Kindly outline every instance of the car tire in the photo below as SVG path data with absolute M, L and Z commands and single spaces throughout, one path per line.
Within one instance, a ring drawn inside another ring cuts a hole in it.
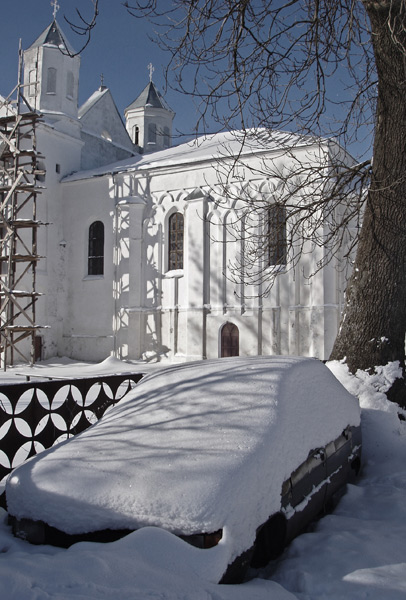
M 221 584 L 238 584 L 243 583 L 246 578 L 251 562 L 251 560 L 254 549 L 255 548 L 251 547 L 236 558 L 228 567 L 226 571 L 220 581 Z
M 282 552 L 285 546 L 287 525 L 286 527 L 286 518 L 281 514 L 276 514 L 271 517 L 261 528 L 258 532 L 254 546 L 254 550 L 251 562 L 251 567 L 256 568 L 263 568 L 272 560 L 278 557 Z

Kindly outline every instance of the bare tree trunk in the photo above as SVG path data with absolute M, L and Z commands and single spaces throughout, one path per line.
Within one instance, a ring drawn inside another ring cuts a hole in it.
M 406 66 L 405 45 L 406 37 L 403 28 L 406 24 L 401 2 L 385 2 L 364 2 L 370 19 L 373 33 L 372 37 L 378 77 L 378 95 L 372 176 L 353 273 L 348 285 L 342 324 L 331 355 L 331 359 L 346 359 L 350 370 L 367 369 L 398 359 L 403 367 L 405 356 L 406 309 Z M 404 381 L 400 380 L 392 390 L 392 399 L 405 406 L 406 392 Z

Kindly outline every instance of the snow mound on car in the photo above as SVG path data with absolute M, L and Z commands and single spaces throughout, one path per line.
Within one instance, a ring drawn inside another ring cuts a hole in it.
M 256 528 L 279 508 L 282 483 L 307 456 L 310 450 L 323 445 L 336 438 L 348 424 L 359 425 L 359 404 L 320 361 L 295 357 L 256 357 L 197 362 L 167 368 L 148 376 L 98 423 L 78 436 L 33 458 L 12 473 L 7 484 L 8 512 L 17 517 L 41 520 L 70 534 L 106 529 L 137 528 L 154 525 L 184 535 L 223 529 L 224 566 L 253 543 Z

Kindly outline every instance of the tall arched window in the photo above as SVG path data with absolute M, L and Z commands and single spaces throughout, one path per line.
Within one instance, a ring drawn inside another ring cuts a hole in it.
M 88 252 L 88 275 L 103 275 L 104 271 L 104 224 L 100 221 L 95 221 L 90 225 L 89 229 Z
M 169 228 L 168 247 L 168 270 L 183 269 L 183 253 L 184 231 L 184 219 L 182 214 L 177 212 L 170 216 L 168 224 Z
M 139 127 L 138 125 L 134 125 L 132 129 L 133 135 L 133 142 L 135 145 L 139 145 Z
M 148 126 L 148 143 L 152 143 L 156 144 L 157 131 L 156 130 L 156 124 L 154 123 L 150 123 Z
M 221 352 L 220 356 L 223 357 L 239 356 L 239 331 L 237 326 L 227 321 L 222 328 L 221 333 Z
M 33 69 L 29 71 L 29 96 L 35 97 L 36 93 L 36 85 L 37 73 L 36 69 Z
M 267 208 L 267 221 L 266 225 L 267 229 L 267 240 L 268 244 L 267 249 L 267 262 L 268 266 L 277 265 L 282 265 L 286 264 L 287 254 L 286 220 L 286 209 L 283 205 L 273 204 Z
M 74 76 L 72 71 L 68 71 L 67 76 L 67 88 L 66 95 L 68 99 L 73 99 L 74 93 Z
M 57 72 L 56 68 L 52 67 L 49 67 L 47 71 L 47 87 L 46 89 L 47 93 L 56 93 L 56 88 Z
M 163 147 L 165 148 L 169 148 L 170 144 L 170 136 L 169 127 L 167 126 L 166 125 L 163 129 Z

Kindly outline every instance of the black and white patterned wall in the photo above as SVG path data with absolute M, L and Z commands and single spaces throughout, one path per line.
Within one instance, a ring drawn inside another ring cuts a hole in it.
M 26 459 L 55 444 L 79 433 L 101 418 L 106 409 L 120 400 L 132 389 L 141 378 L 142 374 L 126 374 L 82 379 L 19 383 L 0 386 L 0 481 Z

